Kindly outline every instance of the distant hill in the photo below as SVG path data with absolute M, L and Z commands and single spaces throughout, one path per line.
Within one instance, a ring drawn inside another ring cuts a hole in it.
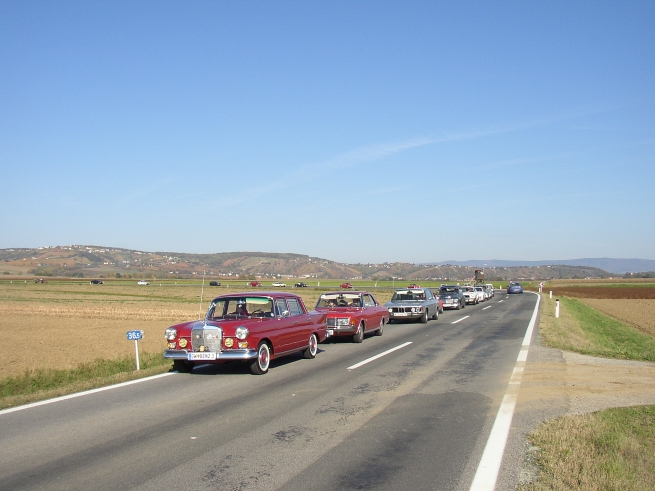
M 173 278 L 192 278 L 205 273 L 208 277 L 249 279 L 262 278 L 342 278 L 346 279 L 411 280 L 465 281 L 474 277 L 475 270 L 484 267 L 486 279 L 490 281 L 568 278 L 606 278 L 616 274 L 593 265 L 569 264 L 576 261 L 552 261 L 524 262 L 492 260 L 419 264 L 399 262 L 391 263 L 365 263 L 350 264 L 294 253 L 234 252 L 208 254 L 192 254 L 172 252 L 150 252 L 110 247 L 73 245 L 35 248 L 0 249 L 0 275 L 13 275 L 82 277 Z M 649 262 L 644 260 L 622 260 L 627 261 L 642 261 L 646 267 Z M 641 270 L 655 270 L 652 265 Z
M 655 271 L 655 260 L 639 259 L 596 258 L 580 258 L 582 259 L 558 260 L 528 261 L 494 260 L 447 261 L 436 263 L 430 263 L 439 265 L 446 264 L 456 264 L 465 266 L 488 267 L 503 267 L 526 266 L 531 267 L 535 266 L 554 265 L 583 266 L 597 268 L 611 273 L 618 274 L 633 273 L 651 271 Z

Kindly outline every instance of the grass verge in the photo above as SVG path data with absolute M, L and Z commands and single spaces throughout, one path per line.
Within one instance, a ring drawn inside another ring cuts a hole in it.
M 578 300 L 565 297 L 560 298 L 560 318 L 555 318 L 555 298 L 551 299 L 546 295 L 542 295 L 542 305 L 540 315 L 540 333 L 545 345 L 555 348 L 576 352 L 587 355 L 623 359 L 647 361 L 655 361 L 655 338 L 610 317 L 586 305 Z
M 134 358 L 129 356 L 113 360 L 97 359 L 91 362 L 81 363 L 74 369 L 41 369 L 27 371 L 21 375 L 8 377 L 0 380 L 0 409 L 8 408 L 105 386 L 145 377 L 169 371 L 172 366 L 170 360 L 164 359 L 160 353 L 140 353 L 140 371 L 136 370 Z
M 651 491 L 655 482 L 655 405 L 629 408 L 616 408 L 580 416 L 567 416 L 546 422 L 530 436 L 531 443 L 539 449 L 536 462 L 540 469 L 539 481 L 521 486 L 521 491 L 566 490 L 593 491 L 614 490 Z

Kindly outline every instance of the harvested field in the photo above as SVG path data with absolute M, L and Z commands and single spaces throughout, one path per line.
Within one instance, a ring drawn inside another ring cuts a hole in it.
M 655 300 L 651 299 L 610 299 L 588 298 L 581 298 L 580 300 L 591 307 L 605 314 L 629 325 L 645 333 L 655 337 Z
M 162 353 L 166 345 L 163 334 L 166 327 L 181 322 L 195 319 L 204 314 L 212 298 L 222 294 L 243 291 L 243 288 L 205 288 L 202 305 L 200 307 L 200 289 L 190 286 L 170 285 L 158 286 L 73 284 L 62 281 L 58 283 L 41 284 L 14 282 L 0 282 L 0 335 L 9 348 L 4 351 L 7 362 L 2 376 L 20 375 L 27 370 L 76 368 L 80 363 L 93 361 L 98 358 L 111 359 L 134 355 L 134 342 L 126 341 L 127 330 L 143 330 L 145 336 L 139 343 L 140 352 Z M 300 295 L 309 309 L 314 308 L 321 291 L 313 289 L 298 289 L 293 291 Z M 373 294 L 380 303 L 390 300 L 391 292 L 384 290 Z
M 565 296 L 577 298 L 616 299 L 655 299 L 655 286 L 648 285 L 644 286 L 637 285 L 633 286 L 618 285 L 616 286 L 610 285 L 606 286 L 545 286 L 544 292 L 552 291 L 554 296 Z

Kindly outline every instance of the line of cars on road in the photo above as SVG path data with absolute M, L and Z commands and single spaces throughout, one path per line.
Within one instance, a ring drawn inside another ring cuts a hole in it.
M 396 289 L 389 303 L 381 305 L 370 292 L 362 291 L 334 291 L 321 294 L 314 309 L 309 311 L 300 295 L 281 291 L 232 293 L 219 296 L 212 300 L 204 319 L 186 322 L 165 329 L 166 346 L 164 357 L 173 361 L 173 368 L 179 372 L 191 372 L 196 364 L 214 364 L 236 361 L 248 363 L 251 373 L 259 375 L 267 373 L 272 359 L 301 351 L 305 358 L 312 359 L 317 355 L 318 344 L 333 336 L 348 336 L 356 343 L 361 343 L 366 333 L 383 334 L 384 326 L 392 321 L 418 320 L 423 323 L 438 318 L 445 308 L 462 308 L 465 304 L 460 286 L 442 285 L 438 293 L 414 284 L 407 288 Z

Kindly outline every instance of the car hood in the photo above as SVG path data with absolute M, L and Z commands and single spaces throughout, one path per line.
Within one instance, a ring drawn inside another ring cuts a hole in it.
M 211 327 L 219 327 L 226 331 L 230 331 L 239 326 L 248 326 L 261 323 L 264 320 L 276 320 L 272 318 L 268 319 L 260 318 L 245 318 L 241 319 L 230 319 L 222 321 L 218 320 L 200 320 L 190 321 L 171 326 L 172 327 L 177 330 L 179 335 L 190 335 L 191 331 L 194 327 L 210 326 Z

